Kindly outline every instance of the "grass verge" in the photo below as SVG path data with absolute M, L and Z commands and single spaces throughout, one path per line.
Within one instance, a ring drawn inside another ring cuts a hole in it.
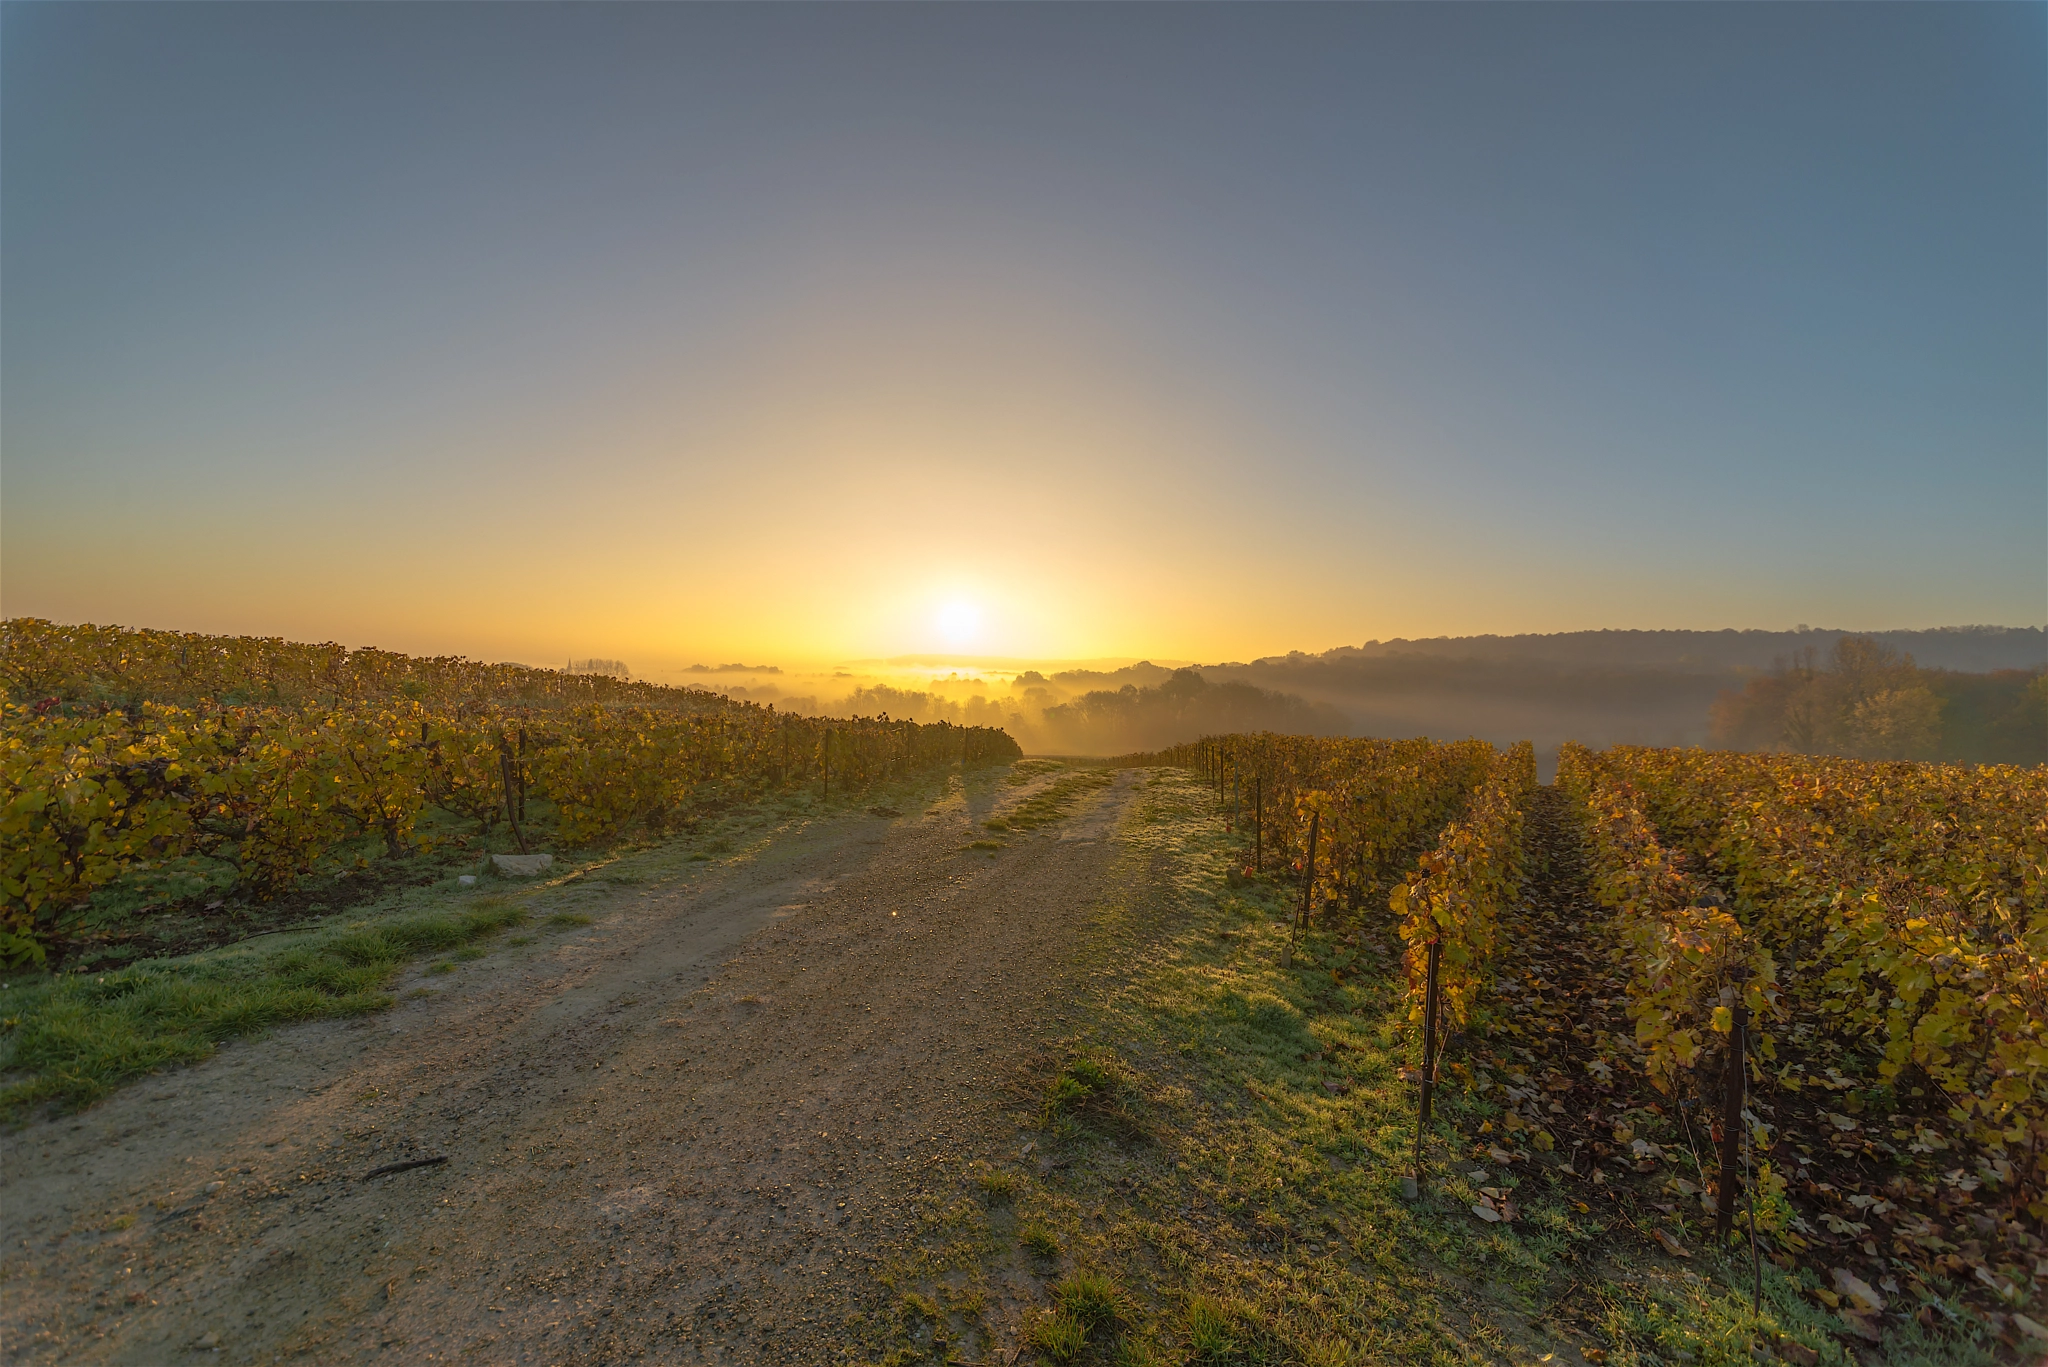
M 41 1103 L 68 1109 L 88 1105 L 128 1079 L 174 1064 L 204 1059 L 220 1041 L 282 1023 L 350 1015 L 383 1008 L 393 999 L 383 990 L 404 962 L 417 955 L 464 947 L 523 921 L 526 913 L 504 897 L 480 897 L 460 909 L 334 927 L 294 937 L 284 945 L 229 950 L 139 964 L 105 974 L 59 976 L 6 985 L 0 999 L 0 1118 L 12 1123 Z

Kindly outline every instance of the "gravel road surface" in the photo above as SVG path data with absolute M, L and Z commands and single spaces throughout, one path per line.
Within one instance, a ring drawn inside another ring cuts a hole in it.
M 84 1113 L 37 1123 L 8 1137 L 0 1190 L 0 1328 L 8 1361 L 39 1362 L 832 1362 L 848 1354 L 848 1317 L 883 1303 L 872 1269 L 912 1234 L 912 1203 L 936 1175 L 1010 1140 L 1019 1088 L 1031 1085 L 1043 1030 L 1082 983 L 1072 946 L 1117 870 L 1116 828 L 1135 781 L 1126 771 L 1063 819 L 991 851 L 966 848 L 986 820 L 1054 780 L 1007 787 L 995 774 L 902 815 L 853 814 L 788 829 L 746 856 L 633 886 L 587 880 L 547 895 L 592 917 L 590 926 L 541 934 L 436 978 L 410 971 L 390 1012 L 292 1028 L 231 1045 L 203 1065 L 147 1079 Z M 445 1160 L 369 1178 L 371 1170 L 421 1159 Z

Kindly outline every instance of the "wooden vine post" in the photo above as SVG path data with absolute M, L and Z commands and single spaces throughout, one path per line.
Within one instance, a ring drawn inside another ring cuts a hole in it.
M 1441 956 L 1441 937 L 1430 941 L 1427 954 L 1423 1031 L 1423 1054 L 1415 1145 L 1413 1182 L 1416 1190 L 1409 1195 L 1418 1194 L 1424 1169 L 1424 1137 L 1432 1115 L 1434 1078 L 1437 1064 L 1436 1038 L 1440 1006 L 1439 975 Z
M 1254 868 L 1255 872 L 1262 872 L 1263 864 L 1263 790 L 1262 783 L 1263 773 L 1259 772 L 1254 775 L 1255 835 L 1255 857 Z
M 520 829 L 514 795 L 513 765 L 509 740 L 501 733 L 498 745 L 504 806 L 510 828 L 519 853 L 523 855 L 529 852 Z
M 1319 836 L 1320 810 L 1312 810 L 1311 829 L 1308 840 L 1298 921 L 1299 928 L 1306 929 L 1310 926 L 1317 851 Z
M 523 822 L 526 818 L 526 770 L 524 761 L 528 745 L 527 731 L 522 725 L 517 731 L 517 757 L 514 763 L 514 774 L 517 781 L 517 803 L 519 818 Z
M 1732 1026 L 1725 1072 L 1720 1164 L 1716 1218 L 1716 1238 L 1724 1245 L 1732 1231 L 1737 1189 L 1740 1184 L 1740 1146 L 1744 1125 L 1743 1114 L 1746 1077 L 1746 1041 L 1747 1007 L 1738 1000 L 1732 1011 Z

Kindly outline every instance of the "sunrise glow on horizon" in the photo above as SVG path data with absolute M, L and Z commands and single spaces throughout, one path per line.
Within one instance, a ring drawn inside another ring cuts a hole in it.
M 522 660 L 619 656 L 652 675 L 723 659 L 827 667 L 856 658 L 1237 659 L 1396 637 L 1648 627 L 1902 627 L 2048 620 L 2048 171 L 2039 7 L 972 7 L 15 7 L 5 9 L 4 380 L 0 612 Z

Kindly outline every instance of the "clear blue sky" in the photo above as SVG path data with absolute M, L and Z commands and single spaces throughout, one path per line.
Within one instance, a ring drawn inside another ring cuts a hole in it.
M 929 647 L 964 620 L 994 654 L 1234 656 L 1403 635 L 1612 627 L 2042 623 L 2048 597 L 2048 8 L 2029 5 L 716 6 L 10 5 L 0 12 L 0 607 L 6 612 L 516 656 L 876 655 Z

